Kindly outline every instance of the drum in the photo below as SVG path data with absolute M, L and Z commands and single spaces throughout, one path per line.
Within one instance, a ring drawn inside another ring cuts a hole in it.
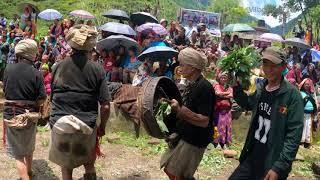
M 170 79 L 166 77 L 157 77 L 155 78 L 151 78 L 146 81 L 143 85 L 141 93 L 138 99 L 138 104 L 140 111 L 141 115 L 141 119 L 144 127 L 147 133 L 151 136 L 157 138 L 162 139 L 170 135 L 171 133 L 176 132 L 176 122 L 177 124 L 176 114 L 172 113 L 163 120 L 169 130 L 168 134 L 163 133 L 160 129 L 155 116 L 157 112 L 155 112 L 158 103 L 160 99 L 164 98 L 169 99 L 176 99 L 182 105 L 182 98 L 178 88 L 174 82 Z

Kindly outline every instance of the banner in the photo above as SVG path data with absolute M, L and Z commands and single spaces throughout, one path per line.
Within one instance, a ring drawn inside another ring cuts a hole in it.
M 188 20 L 191 19 L 193 20 L 193 26 L 197 26 L 197 24 L 202 23 L 206 24 L 207 28 L 210 30 L 215 31 L 220 29 L 219 24 L 220 26 L 220 14 L 203 11 L 194 10 L 190 9 L 183 9 L 183 7 L 180 11 L 180 22 L 183 26 L 187 26 L 188 24 Z

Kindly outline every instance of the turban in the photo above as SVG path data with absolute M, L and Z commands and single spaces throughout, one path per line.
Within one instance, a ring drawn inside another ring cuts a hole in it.
M 185 48 L 184 50 L 180 51 L 178 58 L 178 61 L 181 63 L 189 65 L 197 69 L 202 70 L 206 67 L 208 61 L 206 55 L 203 53 L 196 50 L 192 48 Z
M 27 39 L 19 41 L 15 48 L 15 53 L 16 55 L 24 58 L 31 61 L 34 61 L 36 57 L 38 49 L 36 41 L 35 41 L 31 39 Z
M 91 51 L 95 46 L 96 44 L 96 38 L 98 34 L 98 32 L 93 28 L 86 25 L 77 25 L 69 29 L 67 36 L 66 34 L 66 40 L 69 45 L 73 48 L 79 50 Z

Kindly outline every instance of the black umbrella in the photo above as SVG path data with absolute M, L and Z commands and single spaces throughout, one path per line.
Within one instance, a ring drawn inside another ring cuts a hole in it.
M 121 10 L 116 9 L 113 9 L 109 10 L 103 14 L 104 17 L 108 17 L 109 18 L 118 20 L 122 21 L 124 20 L 128 20 L 130 19 L 127 13 Z
M 30 3 L 22 3 L 18 5 L 19 9 L 19 10 L 23 12 L 24 10 L 24 8 L 28 7 L 32 9 L 33 11 L 33 13 L 38 14 L 40 13 L 40 11 L 38 7 Z
M 132 36 L 136 36 L 136 32 L 128 25 L 115 22 L 109 22 L 105 24 L 100 27 L 99 29 L 103 31 L 110 32 L 118 34 L 120 34 Z
M 129 49 L 131 47 L 137 47 L 135 48 L 139 49 L 139 45 L 138 44 L 134 39 L 121 35 L 112 35 L 107 38 L 101 40 L 97 42 L 97 48 L 100 49 L 111 49 L 121 45 L 122 46 L 123 46 L 127 49 Z
M 143 12 L 139 12 L 131 14 L 130 19 L 132 22 L 139 26 L 148 22 L 153 23 L 159 23 L 156 17 L 155 17 L 149 13 Z
M 142 61 L 146 58 L 148 57 L 149 58 L 152 60 L 156 61 L 157 60 L 165 60 L 170 59 L 178 55 L 179 53 L 179 52 L 170 47 L 164 46 L 153 46 L 155 47 L 150 47 L 143 52 L 138 56 L 138 59 Z

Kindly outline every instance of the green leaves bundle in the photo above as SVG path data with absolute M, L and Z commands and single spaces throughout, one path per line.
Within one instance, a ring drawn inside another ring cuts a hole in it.
M 260 57 L 258 53 L 252 48 L 248 47 L 244 48 L 237 49 L 232 52 L 226 57 L 221 60 L 218 65 L 222 72 L 226 72 L 230 75 L 233 76 L 233 75 L 238 77 L 240 83 L 244 89 L 248 89 L 250 85 L 250 78 L 252 74 L 253 76 L 252 70 L 256 67 L 257 67 Z
M 165 118 L 169 115 L 171 114 L 171 108 L 170 104 L 164 101 L 160 100 L 159 100 L 156 111 L 157 112 L 155 117 L 158 125 L 159 125 L 159 127 L 163 133 L 168 133 L 169 131 L 165 123 L 164 122 Z

